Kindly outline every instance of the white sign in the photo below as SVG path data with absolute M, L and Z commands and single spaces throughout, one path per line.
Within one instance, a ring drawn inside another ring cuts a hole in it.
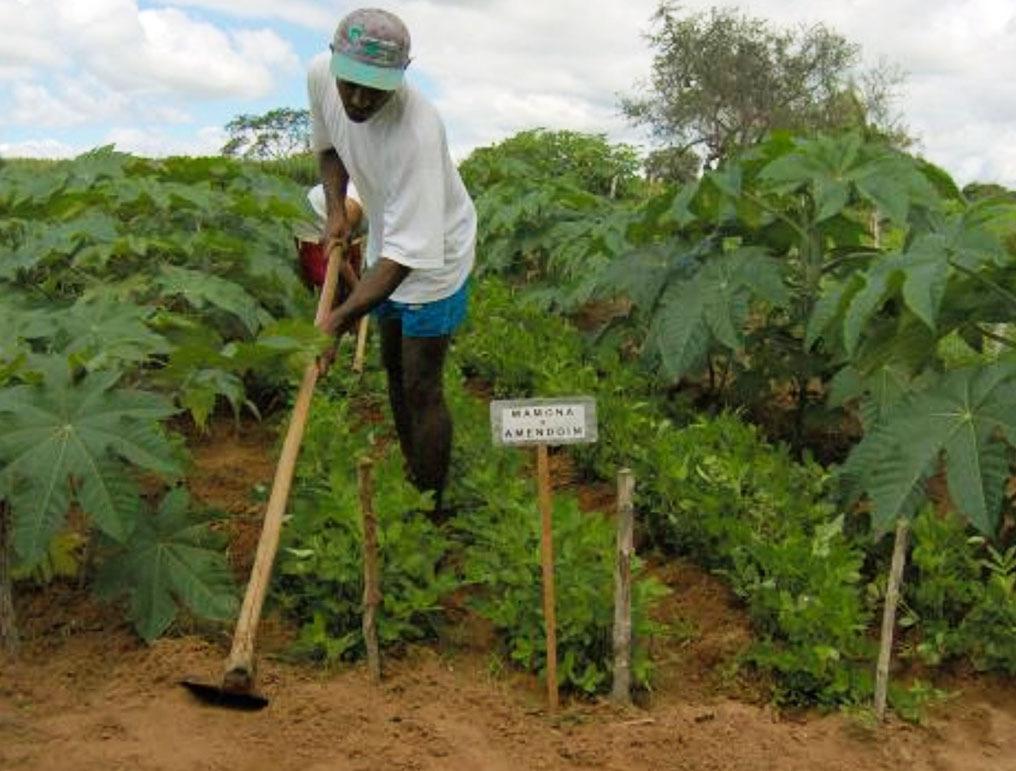
M 495 444 L 516 446 L 539 445 L 553 445 L 596 442 L 597 437 L 596 404 L 592 397 L 568 397 L 563 398 L 493 401 L 490 406 L 491 414 L 492 437 Z

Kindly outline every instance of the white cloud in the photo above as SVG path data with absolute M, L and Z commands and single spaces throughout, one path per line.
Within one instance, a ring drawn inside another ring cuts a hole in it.
M 34 101 L 36 117 L 62 126 L 78 121 L 134 128 L 148 147 L 162 135 L 145 127 L 167 121 L 185 121 L 198 103 L 227 98 L 264 98 L 301 88 L 303 77 L 292 42 L 284 38 L 284 22 L 317 32 L 325 40 L 343 14 L 360 4 L 354 0 L 148 0 L 141 9 L 135 0 L 0 0 L 0 83 L 0 120 L 28 119 Z M 643 35 L 658 4 L 655 0 L 389 0 L 384 5 L 404 18 L 414 37 L 414 72 L 434 88 L 456 155 L 535 125 L 606 133 L 614 140 L 631 141 L 641 135 L 619 116 L 618 97 L 648 75 L 652 54 Z M 860 45 L 868 63 L 884 57 L 910 73 L 899 105 L 907 123 L 919 134 L 928 157 L 965 182 L 976 177 L 1016 186 L 1013 127 L 1016 121 L 1016 4 L 1011 0 L 813 0 L 808 3 L 783 0 L 736 0 L 747 13 L 787 26 L 823 23 Z M 682 8 L 701 12 L 724 0 L 682 0 Z M 80 96 L 60 75 L 83 79 Z M 98 103 L 108 95 L 114 102 L 104 113 Z M 317 52 L 300 49 L 304 62 Z
M 310 28 L 326 28 L 336 23 L 337 17 L 332 3 L 318 3 L 301 0 L 164 0 L 163 5 L 198 8 L 230 14 L 242 18 L 277 19 Z
M 473 145 L 490 143 L 522 129 L 536 127 L 606 133 L 614 140 L 632 141 L 639 136 L 619 115 L 618 94 L 631 90 L 637 80 L 648 75 L 650 56 L 641 35 L 655 7 L 655 0 L 638 0 L 593 4 L 580 0 L 528 3 L 501 0 L 464 4 L 408 0 L 388 4 L 408 23 L 413 39 L 415 67 L 437 84 L 440 91 L 436 101 L 447 122 L 451 144 L 460 157 Z
M 114 91 L 87 74 L 75 78 L 63 77 L 57 78 L 54 88 L 31 81 L 22 81 L 15 84 L 11 90 L 12 104 L 10 110 L 5 114 L 0 115 L 0 122 L 39 128 L 63 128 L 81 125 L 91 122 L 108 120 L 118 115 L 131 114 L 132 101 L 124 94 Z
M 59 44 L 59 37 L 48 33 L 52 33 L 52 9 L 49 2 L 22 3 L 17 0 L 0 0 L 0 16 L 3 20 L 3 25 L 0 29 L 0 66 L 7 68 L 29 66 L 52 67 L 66 61 Z
M 54 96 L 45 86 L 23 82 L 14 84 L 12 92 L 13 104 L 5 119 L 12 123 L 48 128 L 73 126 L 84 122 L 86 118 L 82 113 Z
M 109 130 L 100 144 L 115 144 L 119 150 L 149 157 L 158 157 L 170 155 L 190 155 L 195 156 L 216 155 L 227 139 L 222 127 L 206 126 L 187 136 L 179 137 L 158 129 L 129 127 L 119 127 Z
M 53 159 L 73 157 L 83 151 L 66 143 L 51 139 L 35 139 L 19 142 L 0 142 L 0 157 L 7 158 L 48 158 Z
M 176 8 L 140 10 L 135 0 L 36 0 L 24 8 L 14 0 L 0 0 L 0 18 L 12 22 L 0 35 L 0 69 L 29 68 L 50 73 L 73 70 L 74 75 L 90 75 L 112 89 L 125 94 L 163 93 L 188 98 L 254 98 L 266 96 L 275 88 L 277 74 L 291 76 L 300 62 L 290 43 L 270 29 L 222 29 L 210 23 L 196 20 Z

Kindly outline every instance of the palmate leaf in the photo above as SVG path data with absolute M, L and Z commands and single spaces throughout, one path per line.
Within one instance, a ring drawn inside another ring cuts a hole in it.
M 798 139 L 790 152 L 779 156 L 760 171 L 759 178 L 765 187 L 778 194 L 804 189 L 810 193 L 814 206 L 814 223 L 829 221 L 846 208 L 854 194 L 872 204 L 900 226 L 906 226 L 908 213 L 914 205 L 934 206 L 936 201 L 935 190 L 917 162 L 909 157 L 872 143 L 863 144 L 859 135 L 851 133 L 833 137 L 822 136 L 812 139 Z
M 697 264 L 696 255 L 690 246 L 678 239 L 664 244 L 652 244 L 614 259 L 598 274 L 596 293 L 610 297 L 620 294 L 626 295 L 641 311 L 650 312 L 656 305 L 670 280 L 688 278 L 693 274 Z
M 681 282 L 669 286 L 661 301 L 660 309 L 654 317 L 650 333 L 650 341 L 659 350 L 664 369 L 669 376 L 676 380 L 703 362 L 707 353 L 711 339 L 709 329 L 704 319 L 705 300 L 693 282 Z
M 73 498 L 109 537 L 122 541 L 131 533 L 140 503 L 137 490 L 124 461 L 165 476 L 176 476 L 181 470 L 157 422 L 175 411 L 166 400 L 153 394 L 114 388 L 118 373 L 91 374 L 73 383 L 62 358 L 45 362 L 43 384 L 0 388 L 0 483 L 12 491 L 15 549 L 21 561 L 31 566 L 45 555 L 47 542 L 63 523 Z
M 152 309 L 101 297 L 89 302 L 79 301 L 65 313 L 55 318 L 56 326 L 60 331 L 55 348 L 90 370 L 107 368 L 111 365 L 141 363 L 155 355 L 167 353 L 173 348 L 166 339 L 150 329 L 146 321 L 152 316 Z
M 668 375 L 676 379 L 704 361 L 713 339 L 733 351 L 743 347 L 743 330 L 748 316 L 751 300 L 757 298 L 778 306 L 789 302 L 789 294 L 783 281 L 780 264 L 759 248 L 742 248 L 728 254 L 708 257 L 704 264 L 689 281 L 672 281 L 666 288 L 652 323 L 651 340 L 658 348 Z
M 83 247 L 94 244 L 107 244 L 117 237 L 116 220 L 106 214 L 96 211 L 90 211 L 80 216 L 66 221 L 50 221 L 30 223 L 19 243 L 7 252 L 6 248 L 0 260 L 0 279 L 14 279 L 20 271 L 30 270 L 57 259 L 69 257 Z
M 234 315 L 242 322 L 251 335 L 256 334 L 261 327 L 273 320 L 270 314 L 240 285 L 226 279 L 203 272 L 171 266 L 164 266 L 158 282 L 167 295 L 178 295 L 194 308 L 200 310 L 209 305 Z
M 862 279 L 852 276 L 844 281 L 824 280 L 820 288 L 821 293 L 815 303 L 806 328 L 805 341 L 805 350 L 810 350 L 823 335 L 835 319 L 843 313 L 850 297 L 858 291 L 862 285 Z
M 886 301 L 895 296 L 901 297 L 904 306 L 918 318 L 931 333 L 937 334 L 941 324 L 950 322 L 949 309 L 962 299 L 957 288 L 955 264 L 969 271 L 979 271 L 1002 259 L 1005 251 L 998 237 L 989 230 L 992 215 L 985 220 L 978 211 L 968 211 L 963 214 L 932 218 L 934 229 L 915 238 L 905 252 L 889 254 L 875 261 L 848 287 L 839 289 L 843 294 L 836 305 L 837 313 L 842 312 L 844 341 L 848 354 L 853 355 L 866 328 Z M 809 330 L 810 334 L 817 334 L 818 327 L 827 328 L 831 321 L 828 316 L 830 305 L 822 304 L 824 316 L 813 318 Z
M 1011 446 L 1016 438 L 1016 364 L 1011 363 L 957 370 L 941 376 L 927 388 L 909 396 L 886 411 L 881 422 L 852 452 L 842 472 L 854 492 L 866 492 L 873 502 L 873 525 L 879 534 L 890 529 L 898 517 L 911 517 L 924 496 L 924 483 L 943 458 L 951 497 L 958 508 L 980 532 L 993 537 L 997 529 L 1002 497 L 1011 462 Z
M 233 617 L 237 609 L 237 601 L 228 564 L 207 521 L 196 520 L 190 513 L 190 500 L 184 488 L 174 488 L 164 499 L 157 514 L 140 517 L 131 537 L 117 554 L 104 562 L 97 580 L 97 588 L 101 596 L 111 599 L 126 594 L 129 599 L 129 615 L 138 633 L 149 642 L 161 635 L 176 618 L 178 603 L 199 616 L 215 620 L 226 620 Z

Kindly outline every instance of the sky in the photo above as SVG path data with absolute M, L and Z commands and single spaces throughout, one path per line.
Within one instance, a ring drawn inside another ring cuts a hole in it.
M 225 140 L 224 125 L 237 114 L 306 106 L 305 73 L 308 62 L 327 47 L 339 19 L 359 3 L 333 0 L 0 0 L 0 156 L 67 157 L 106 143 L 143 156 L 216 154 Z M 413 61 L 407 77 L 435 102 L 444 119 L 453 153 L 460 160 L 473 148 L 502 140 L 521 130 L 538 127 L 605 133 L 610 140 L 644 144 L 646 135 L 626 122 L 618 107 L 620 96 L 637 92 L 650 73 L 652 53 L 644 36 L 659 0 L 391 0 L 382 6 L 402 16 L 413 36 Z M 822 23 L 860 45 L 866 66 L 885 60 L 900 67 L 908 76 L 896 104 L 924 156 L 948 170 L 962 185 L 973 180 L 1016 186 L 1016 0 L 745 0 L 734 5 L 717 0 L 684 0 L 681 7 L 692 12 L 727 4 L 786 28 Z

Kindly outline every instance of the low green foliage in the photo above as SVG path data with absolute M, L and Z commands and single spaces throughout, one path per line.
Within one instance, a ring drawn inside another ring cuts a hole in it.
M 699 418 L 684 428 L 667 417 L 662 401 L 652 393 L 636 368 L 614 356 L 589 354 L 578 332 L 524 305 L 510 289 L 488 279 L 476 294 L 476 319 L 483 319 L 455 349 L 463 366 L 493 380 L 494 393 L 591 394 L 597 398 L 600 442 L 573 450 L 583 467 L 610 480 L 622 464 L 632 467 L 636 476 L 639 511 L 646 512 L 645 533 L 660 550 L 685 553 L 725 575 L 748 608 L 761 639 L 748 654 L 748 661 L 776 675 L 776 697 L 782 702 L 835 704 L 855 702 L 870 689 L 864 631 L 870 615 L 862 602 L 860 587 L 863 552 L 844 534 L 843 520 L 828 501 L 829 476 L 817 463 L 796 464 L 785 449 L 769 447 L 754 429 L 729 413 L 714 419 Z M 500 514 L 490 523 L 480 516 L 477 537 L 503 544 L 504 557 L 492 560 L 488 551 L 473 557 L 472 579 L 501 585 L 483 608 L 500 627 L 531 624 L 523 615 L 521 598 L 536 590 L 534 577 L 517 567 L 524 555 L 535 561 L 533 521 L 525 519 L 526 505 L 515 512 L 508 503 L 517 495 L 511 474 L 494 471 L 487 476 L 500 484 L 499 495 L 489 506 Z M 530 634 L 508 648 L 517 659 L 528 660 L 540 654 Z M 580 667 L 581 657 L 571 657 L 576 684 L 599 682 L 601 670 Z M 597 523 L 587 523 L 590 533 L 578 543 L 595 543 Z M 593 571 L 589 560 L 568 569 L 573 572 Z M 528 331 L 526 335 L 510 334 L 512 319 Z M 570 523 L 567 505 L 555 517 Z M 655 592 L 649 583 L 643 590 L 649 599 Z M 472 458 L 491 453 L 478 448 Z M 569 604 L 583 609 L 583 600 Z
M 378 455 L 366 428 L 355 426 L 347 395 L 340 402 L 321 395 L 316 398 L 305 438 L 290 509 L 292 514 L 284 533 L 273 594 L 282 609 L 301 626 L 297 650 L 327 662 L 357 658 L 364 653 L 361 624 L 363 599 L 362 525 L 356 475 L 357 459 L 365 454 Z M 378 621 L 379 641 L 385 647 L 434 637 L 442 612 L 441 600 L 458 586 L 453 574 L 439 566 L 449 547 L 448 539 L 425 517 L 430 501 L 411 486 L 403 474 L 397 444 L 389 444 L 374 467 L 374 507 L 378 520 L 379 553 L 382 601 Z
M 531 467 L 523 450 L 491 447 L 487 406 L 464 391 L 461 376 L 452 369 L 448 394 L 456 428 L 452 484 L 448 494 L 460 513 L 450 525 L 464 546 L 461 571 L 464 584 L 471 589 L 471 606 L 499 631 L 506 654 L 515 664 L 533 672 L 543 672 L 546 662 L 546 641 L 543 621 L 540 546 L 541 527 Z M 612 665 L 611 631 L 613 623 L 614 561 L 616 530 L 613 521 L 600 512 L 582 513 L 574 497 L 560 493 L 555 494 L 553 516 L 557 602 L 558 678 L 561 686 L 592 694 L 609 688 Z M 659 630 L 649 617 L 649 609 L 668 590 L 635 565 L 633 587 L 634 677 L 637 684 L 646 688 L 651 682 L 652 665 L 648 655 L 648 642 Z M 488 328 L 474 330 L 469 337 L 486 336 Z M 567 367 L 570 359 L 556 363 Z
M 175 412 L 170 403 L 156 394 L 117 387 L 118 373 L 91 374 L 75 381 L 60 357 L 39 360 L 38 367 L 45 377 L 41 384 L 13 386 L 0 390 L 0 494 L 11 501 L 14 518 L 14 547 L 17 558 L 29 568 L 45 557 L 50 539 L 63 527 L 71 503 L 75 501 L 98 528 L 118 542 L 126 542 L 140 518 L 141 498 L 133 469 L 144 469 L 172 479 L 184 470 L 158 423 Z
M 471 603 L 478 613 L 491 621 L 502 635 L 510 659 L 523 668 L 543 674 L 546 664 L 546 641 L 541 601 L 540 520 L 529 491 L 505 485 L 508 489 L 483 508 L 455 523 L 472 542 L 466 549 L 463 570 L 465 583 L 481 590 Z M 557 494 L 553 512 L 557 609 L 558 683 L 590 694 L 609 688 L 612 656 L 614 542 L 616 529 L 610 520 L 599 514 L 583 514 L 574 498 Z M 632 669 L 635 684 L 648 687 L 651 671 L 647 643 L 659 630 L 647 615 L 651 603 L 669 592 L 657 581 L 642 577 L 634 583 L 632 606 L 635 644 Z
M 282 387 L 288 380 L 279 349 L 258 345 L 264 336 L 278 341 L 277 315 L 311 319 L 312 298 L 297 278 L 293 226 L 311 215 L 301 187 L 244 164 L 217 158 L 147 160 L 101 148 L 75 159 L 48 165 L 41 171 L 15 163 L 0 169 L 0 317 L 15 316 L 11 337 L 0 352 L 0 374 L 14 364 L 19 354 L 40 348 L 67 356 L 72 367 L 129 372 L 170 393 L 202 426 L 219 398 L 225 398 L 236 411 L 246 403 L 245 382 L 253 373 Z M 289 353 L 299 348 L 313 355 L 315 344 L 305 330 L 291 338 Z
M 869 619 L 859 591 L 863 553 L 844 534 L 843 521 L 826 501 L 827 474 L 816 463 L 795 464 L 784 449 L 770 447 L 760 440 L 756 431 L 729 414 L 710 420 L 702 419 L 683 429 L 665 428 L 642 440 L 650 449 L 642 498 L 656 521 L 651 525 L 667 547 L 696 557 L 727 577 L 735 593 L 744 600 L 760 639 L 747 654 L 748 661 L 777 675 L 775 697 L 779 702 L 835 704 L 856 701 L 870 684 L 862 666 L 869 651 L 863 635 Z M 648 468 L 656 468 L 656 477 L 648 476 Z
M 140 518 L 129 539 L 121 545 L 110 542 L 95 587 L 98 594 L 108 600 L 124 596 L 128 598 L 128 616 L 141 637 L 149 642 L 163 634 L 176 617 L 180 605 L 199 617 L 226 622 L 234 617 L 239 607 L 231 573 L 223 552 L 224 538 L 210 528 L 211 520 L 192 514 L 189 496 L 184 488 L 178 487 L 168 492 L 156 513 Z
M 907 602 L 913 613 L 912 625 L 917 636 L 913 651 L 927 664 L 936 665 L 954 657 L 967 657 L 978 670 L 1016 674 L 1016 546 L 1001 552 L 980 536 L 971 536 L 968 528 L 954 515 L 936 513 L 927 506 L 915 519 L 913 526 L 914 542 L 912 561 L 917 574 L 916 580 L 908 583 Z

